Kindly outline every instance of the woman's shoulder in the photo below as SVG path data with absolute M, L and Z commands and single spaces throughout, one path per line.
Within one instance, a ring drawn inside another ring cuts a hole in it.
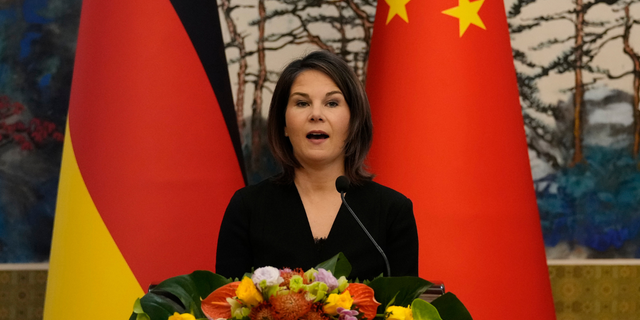
M 400 192 L 388 187 L 373 181 L 368 181 L 358 186 L 354 186 L 353 190 L 347 191 L 347 200 L 357 213 L 373 215 L 378 217 L 387 223 L 394 223 L 400 216 L 402 221 L 413 219 L 413 204 L 411 200 Z
M 256 197 L 270 197 L 276 194 L 290 192 L 294 184 L 286 184 L 280 183 L 273 177 L 265 179 L 264 180 L 256 184 L 246 186 L 236 191 L 236 196 L 255 198 Z
M 400 192 L 371 180 L 365 182 L 360 185 L 354 186 L 354 191 L 361 195 L 371 199 L 377 199 L 395 202 L 403 202 L 410 201 L 410 199 Z
M 371 180 L 372 181 L 367 181 L 360 185 L 352 187 L 352 196 L 360 200 L 365 201 L 372 205 L 386 207 L 386 205 L 395 205 L 408 206 L 412 205 L 411 200 L 401 193 L 400 192 Z

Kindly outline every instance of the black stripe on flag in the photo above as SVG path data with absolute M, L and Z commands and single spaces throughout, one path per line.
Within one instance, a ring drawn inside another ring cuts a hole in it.
M 231 88 L 229 75 L 216 0 L 170 0 L 192 42 L 210 82 L 219 104 L 228 129 L 243 176 L 246 185 L 247 179 L 239 133 Z

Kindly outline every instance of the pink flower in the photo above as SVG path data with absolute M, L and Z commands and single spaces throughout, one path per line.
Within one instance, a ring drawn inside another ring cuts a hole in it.
M 337 309 L 339 316 L 339 320 L 357 320 L 356 316 L 360 313 L 359 312 L 355 310 L 351 310 L 345 309 L 341 307 L 338 307 Z
M 316 281 L 324 282 L 328 287 L 327 293 L 328 292 L 330 292 L 339 287 L 338 281 L 332 274 L 331 272 L 321 268 L 319 268 L 317 273 L 316 276 Z

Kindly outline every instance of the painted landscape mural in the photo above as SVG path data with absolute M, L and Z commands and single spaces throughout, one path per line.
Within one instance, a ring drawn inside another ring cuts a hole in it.
M 640 1 L 585 0 L 563 1 L 520 0 L 508 1 L 507 11 L 535 187 L 548 258 L 640 258 L 640 163 L 638 158 L 640 138 L 640 113 L 638 109 L 640 82 Z
M 71 80 L 81 1 L 77 0 L 0 0 L 0 263 L 19 263 L 47 261 L 49 257 L 63 138 L 69 99 Z

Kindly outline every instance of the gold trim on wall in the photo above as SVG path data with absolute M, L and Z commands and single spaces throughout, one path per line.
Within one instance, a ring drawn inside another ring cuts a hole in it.
M 594 319 L 636 320 L 640 318 L 640 265 L 615 266 L 599 265 L 557 265 L 549 267 L 549 271 L 555 307 L 558 320 L 587 320 Z

